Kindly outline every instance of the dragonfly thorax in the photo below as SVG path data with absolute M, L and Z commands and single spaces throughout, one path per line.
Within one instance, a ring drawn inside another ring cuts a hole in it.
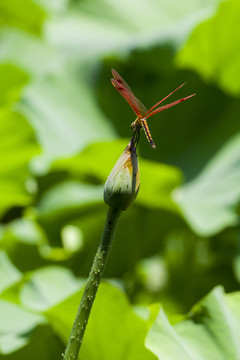
M 142 126 L 142 122 L 141 118 L 137 118 L 131 125 L 131 129 L 134 131 L 140 130 L 140 129 Z

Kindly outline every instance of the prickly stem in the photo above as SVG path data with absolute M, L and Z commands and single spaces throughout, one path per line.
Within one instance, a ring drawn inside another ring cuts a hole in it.
M 64 356 L 63 355 L 64 360 L 70 360 L 77 359 L 87 324 L 88 320 L 91 310 L 103 273 L 114 236 L 117 224 L 122 211 L 113 207 L 109 207 L 104 230 L 103 235 L 96 254 L 94 260 L 86 285 L 82 299 L 75 319 L 70 337 L 67 346 Z

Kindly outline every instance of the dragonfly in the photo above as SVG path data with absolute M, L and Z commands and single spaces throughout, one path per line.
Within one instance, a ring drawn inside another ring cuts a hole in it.
M 153 106 L 148 110 L 147 109 L 140 100 L 136 97 L 131 89 L 124 79 L 120 76 L 116 70 L 112 69 L 112 73 L 113 77 L 111 81 L 114 86 L 129 104 L 137 116 L 136 120 L 130 125 L 133 131 L 136 143 L 138 143 L 141 128 L 143 128 L 148 141 L 153 149 L 156 148 L 148 126 L 147 119 L 156 114 L 162 111 L 178 104 L 179 103 L 184 101 L 196 95 L 197 94 L 193 94 L 188 96 L 177 100 L 173 102 L 163 106 L 158 106 L 163 102 L 179 89 L 187 83 L 180 84 L 181 85 Z

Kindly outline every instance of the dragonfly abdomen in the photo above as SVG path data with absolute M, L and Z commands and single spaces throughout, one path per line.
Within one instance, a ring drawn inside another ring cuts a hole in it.
M 151 135 L 150 132 L 148 125 L 146 120 L 142 119 L 141 118 L 142 126 L 143 128 L 146 136 L 149 142 L 152 147 L 153 148 L 155 149 L 156 147 L 153 140 Z

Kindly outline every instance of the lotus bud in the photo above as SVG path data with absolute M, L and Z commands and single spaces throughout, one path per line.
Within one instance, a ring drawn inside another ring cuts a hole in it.
M 105 184 L 104 191 L 104 200 L 109 206 L 123 210 L 126 210 L 131 203 L 136 198 L 139 188 L 140 184 L 139 177 L 139 171 L 137 155 L 135 145 L 132 139 L 129 145 L 125 149 L 115 165 L 108 178 Z

